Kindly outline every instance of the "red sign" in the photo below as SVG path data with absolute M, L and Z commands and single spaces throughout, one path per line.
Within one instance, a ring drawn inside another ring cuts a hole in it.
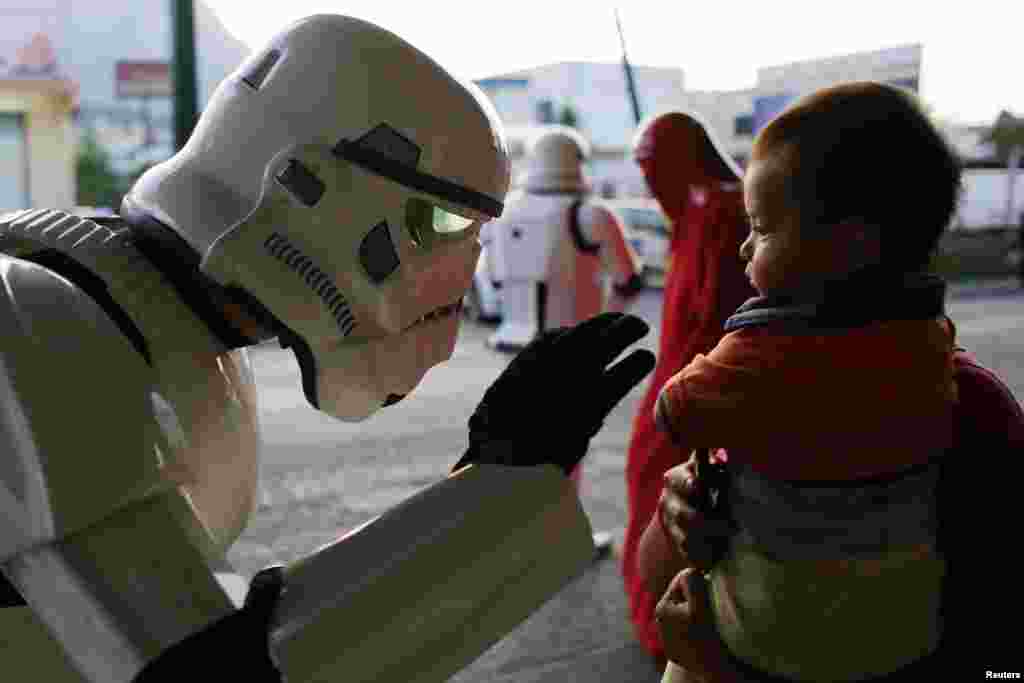
M 169 62 L 151 61 L 118 61 L 115 66 L 116 96 L 120 98 L 133 97 L 170 97 L 173 93 L 173 87 Z

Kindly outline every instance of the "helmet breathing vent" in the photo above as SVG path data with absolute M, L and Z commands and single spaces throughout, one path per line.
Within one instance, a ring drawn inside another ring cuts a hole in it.
M 251 70 L 242 77 L 242 81 L 254 89 L 258 91 L 265 81 L 272 68 L 276 65 L 281 56 L 281 51 L 276 49 L 270 49 L 259 61 L 252 70 Z
M 274 232 L 264 242 L 264 246 L 270 255 L 283 263 L 303 279 L 306 284 L 311 288 L 326 306 L 342 334 L 346 336 L 351 333 L 355 326 L 355 322 L 350 306 L 331 278 L 321 269 L 314 264 L 312 260 L 280 233 Z

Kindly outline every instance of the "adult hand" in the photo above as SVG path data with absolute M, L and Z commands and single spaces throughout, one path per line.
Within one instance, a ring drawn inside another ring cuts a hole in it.
M 664 476 L 664 484 L 658 507 L 658 513 L 663 527 L 673 542 L 685 563 L 695 567 L 702 572 L 708 572 L 715 561 L 715 551 L 734 531 L 733 525 L 726 520 L 709 515 L 709 495 L 707 483 L 704 478 L 698 476 L 698 460 L 696 454 L 692 454 L 688 461 L 667 471 Z
M 488 389 L 469 421 L 469 449 L 453 470 L 475 461 L 507 465 L 555 464 L 568 474 L 585 454 L 590 440 L 600 429 L 606 416 L 623 397 L 654 368 L 655 355 L 646 349 L 635 350 L 613 366 L 608 365 L 627 348 L 648 333 L 649 326 L 637 316 L 605 312 L 570 328 L 561 328 L 544 333 L 522 350 Z
M 733 669 L 728 653 L 717 632 L 711 608 L 707 583 L 702 573 L 690 567 L 677 574 L 656 607 L 655 614 L 670 670 L 675 664 L 686 672 L 672 672 L 677 675 L 666 676 L 665 680 L 676 681 L 716 683 L 739 683 L 742 677 Z

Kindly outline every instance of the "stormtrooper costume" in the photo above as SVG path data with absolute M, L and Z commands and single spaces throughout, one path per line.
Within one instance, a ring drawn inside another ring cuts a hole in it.
M 499 350 L 519 350 L 541 331 L 575 324 L 605 310 L 622 311 L 643 286 L 641 261 L 629 244 L 620 218 L 606 205 L 587 198 L 588 187 L 582 166 L 589 156 L 589 145 L 577 131 L 563 126 L 549 126 L 531 146 L 523 188 L 510 199 L 503 217 L 489 225 L 487 258 L 492 280 L 499 284 L 502 301 L 502 325 L 488 338 L 488 345 Z M 605 278 L 610 275 L 611 293 Z
M 247 680 L 286 680 L 289 666 L 269 652 L 268 625 L 273 603 L 259 596 L 287 592 L 279 573 L 258 574 L 241 608 L 218 581 L 227 549 L 242 531 L 254 506 L 259 446 L 255 384 L 245 347 L 275 338 L 296 354 L 308 403 L 340 420 L 359 421 L 412 391 L 428 369 L 450 357 L 457 337 L 459 304 L 479 259 L 479 226 L 502 213 L 510 168 L 499 122 L 486 98 L 393 34 L 363 20 L 318 14 L 285 28 L 219 86 L 184 150 L 145 173 L 125 199 L 120 216 L 91 219 L 43 208 L 0 216 L 0 323 L 5 331 L 0 353 L 0 645 L 5 675 L 26 680 L 110 682 L 175 679 L 197 672 L 203 680 L 236 674 Z M 503 404 L 520 403 L 540 360 L 557 365 L 606 339 L 616 354 L 645 332 L 634 321 L 608 320 L 524 361 L 527 371 L 488 393 L 488 413 L 476 416 L 465 462 L 523 464 L 518 453 L 539 452 L 535 445 L 493 455 L 489 434 L 510 445 Z M 562 453 L 582 450 L 605 414 L 654 364 L 647 357 L 616 373 L 614 385 Z M 576 382 L 600 381 L 611 356 L 581 369 Z

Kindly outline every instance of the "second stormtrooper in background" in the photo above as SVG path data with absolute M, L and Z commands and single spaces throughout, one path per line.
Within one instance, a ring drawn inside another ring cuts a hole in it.
M 550 126 L 533 143 L 522 189 L 509 198 L 502 218 L 486 225 L 483 236 L 491 279 L 501 287 L 503 323 L 488 340 L 489 346 L 506 352 L 521 349 L 543 330 L 575 324 L 604 311 L 622 312 L 643 287 L 641 260 L 628 243 L 622 221 L 611 208 L 587 196 L 590 189 L 582 167 L 589 154 L 589 144 L 576 130 L 563 126 Z

